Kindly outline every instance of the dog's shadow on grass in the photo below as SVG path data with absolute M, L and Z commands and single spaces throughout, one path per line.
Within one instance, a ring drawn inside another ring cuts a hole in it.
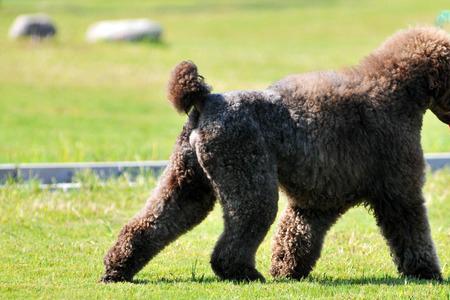
M 371 277 L 347 278 L 309 277 L 299 281 L 295 280 L 283 279 L 268 280 L 267 282 L 260 284 L 290 284 L 313 283 L 320 285 L 327 286 L 376 285 L 389 285 L 393 286 L 413 284 L 428 285 L 431 283 L 439 285 L 446 285 L 450 284 L 450 277 L 440 282 L 436 281 L 412 279 L 413 278 L 398 277 L 386 276 L 384 277 Z M 197 278 L 160 278 L 151 280 L 143 279 L 137 279 L 132 281 L 133 284 L 149 285 L 158 284 L 194 283 L 208 284 L 219 283 L 223 283 L 242 284 L 242 282 L 228 281 L 221 281 L 218 277 L 210 276 L 202 276 Z
M 183 278 L 179 277 L 171 278 L 164 278 L 164 277 L 156 279 L 151 280 L 145 279 L 137 279 L 132 281 L 131 283 L 136 284 L 140 284 L 144 285 L 151 284 L 165 284 L 186 283 L 200 283 L 205 284 L 218 283 L 223 282 L 218 277 L 210 276 L 201 276 L 197 278 Z
M 443 281 L 429 280 L 423 280 L 411 278 L 401 277 L 386 276 L 382 277 L 369 277 L 347 278 L 334 278 L 324 277 L 320 278 L 314 277 L 303 280 L 303 282 L 316 283 L 320 285 L 328 286 L 332 286 L 371 285 L 393 285 L 391 286 L 414 284 L 425 285 L 429 285 L 430 283 L 442 285 L 446 285 L 450 283 L 450 278 L 444 279 Z M 274 282 L 280 282 L 279 280 Z M 290 280 L 285 282 L 291 282 Z

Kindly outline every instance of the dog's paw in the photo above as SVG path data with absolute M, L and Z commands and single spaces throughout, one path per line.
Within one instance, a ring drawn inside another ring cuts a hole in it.
M 223 267 L 224 268 L 219 268 L 216 266 L 213 267 L 214 272 L 223 280 L 229 280 L 235 282 L 251 282 L 256 281 L 265 282 L 265 279 L 262 274 L 257 271 L 254 267 L 246 265 L 236 264 L 231 265 Z
M 104 274 L 99 281 L 100 283 L 104 283 L 106 284 L 111 283 L 124 282 L 128 282 L 132 280 L 124 276 L 116 274 Z
M 405 274 L 408 278 L 409 277 L 417 279 L 430 280 L 435 280 L 440 282 L 444 281 L 441 273 L 439 270 L 435 270 L 428 268 L 423 267 L 425 268 L 420 268 L 416 270 L 413 272 Z

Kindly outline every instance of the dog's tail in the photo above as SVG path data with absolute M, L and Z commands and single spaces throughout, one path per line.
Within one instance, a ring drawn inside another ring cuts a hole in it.
M 211 87 L 205 83 L 204 78 L 198 74 L 197 66 L 192 61 L 183 61 L 176 66 L 171 75 L 168 86 L 168 98 L 178 112 L 183 112 L 188 113 L 193 106 L 199 111 L 201 111 L 203 102 L 210 93 L 211 91 Z

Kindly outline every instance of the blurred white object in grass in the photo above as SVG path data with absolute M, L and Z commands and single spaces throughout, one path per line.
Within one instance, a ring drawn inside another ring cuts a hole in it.
M 57 33 L 56 27 L 50 17 L 44 14 L 32 14 L 30 15 L 19 15 L 15 20 L 13 24 L 10 29 L 9 34 L 10 38 L 16 39 L 22 37 L 30 37 L 34 39 L 41 39 L 53 37 Z
M 89 42 L 106 41 L 139 41 L 143 40 L 158 41 L 160 38 L 162 33 L 162 29 L 161 25 L 153 21 L 146 19 L 136 19 L 132 20 L 126 20 L 104 21 L 97 22 L 90 26 L 86 34 L 86 38 Z

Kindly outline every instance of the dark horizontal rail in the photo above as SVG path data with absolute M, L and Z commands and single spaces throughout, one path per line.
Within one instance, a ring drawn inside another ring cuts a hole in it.
M 156 176 L 160 175 L 167 165 L 168 161 L 136 161 L 134 162 L 100 162 L 78 163 L 35 163 L 13 164 L 0 164 L 0 184 L 4 184 L 8 180 L 12 180 L 25 182 L 34 179 L 39 181 L 43 184 L 48 184 L 71 183 L 75 180 L 77 174 L 81 172 L 89 171 L 96 175 L 101 179 L 106 179 L 127 174 L 133 178 L 141 174 L 152 174 Z M 426 162 L 433 171 L 446 167 L 450 167 L 450 153 L 434 153 L 425 155 Z
M 445 167 L 450 167 L 450 153 L 428 153 L 430 154 L 425 154 L 425 158 L 427 163 L 430 167 L 432 171 L 433 171 L 444 168 Z
M 44 163 L 8 164 L 0 165 L 0 184 L 4 183 L 8 180 L 27 181 L 34 179 L 39 181 L 44 184 L 63 183 L 70 183 L 74 181 L 78 173 L 89 171 L 96 175 L 101 179 L 106 179 L 120 176 L 126 174 L 132 177 L 135 177 L 141 174 L 151 174 L 158 176 L 164 169 L 167 165 L 167 161 L 137 161 L 135 162 L 107 162 L 73 163 Z

